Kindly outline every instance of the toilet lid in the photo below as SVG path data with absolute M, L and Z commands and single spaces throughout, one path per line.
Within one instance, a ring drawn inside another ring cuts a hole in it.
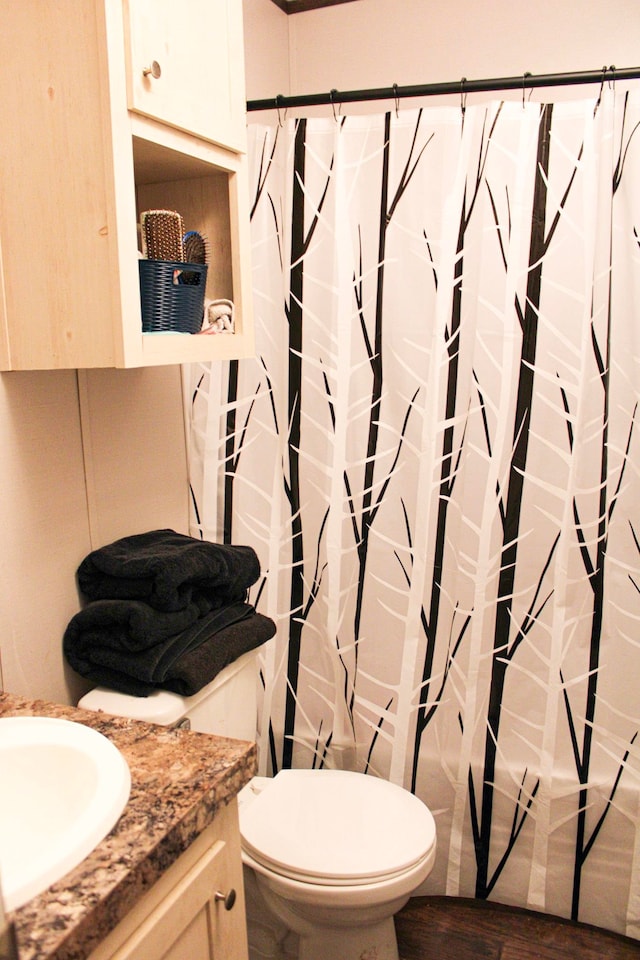
M 260 794 L 242 809 L 240 823 L 243 847 L 256 861 L 277 873 L 311 882 L 318 881 L 326 884 L 367 883 L 404 872 L 424 858 L 435 842 L 435 824 L 429 809 L 410 792 L 384 780 L 349 771 L 287 770 L 279 773 Z

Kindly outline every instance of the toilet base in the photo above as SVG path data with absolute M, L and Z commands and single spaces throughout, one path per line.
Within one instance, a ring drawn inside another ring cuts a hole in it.
M 407 894 L 390 901 L 365 908 L 324 908 L 318 904 L 304 903 L 286 900 L 273 890 L 264 876 L 258 876 L 256 885 L 262 901 L 273 916 L 298 936 L 297 960 L 399 960 L 394 920 L 394 915 L 409 899 Z M 288 947 L 292 946 L 292 938 L 288 938 Z
M 267 905 L 258 887 L 254 871 L 243 865 L 243 875 L 246 910 L 249 960 L 299 960 L 298 936 L 289 929 L 284 922 L 277 918 Z
M 348 929 L 340 928 L 316 928 L 313 934 L 308 936 L 300 935 L 298 960 L 365 960 L 399 960 L 395 929 L 393 917 L 382 921 L 362 927 Z

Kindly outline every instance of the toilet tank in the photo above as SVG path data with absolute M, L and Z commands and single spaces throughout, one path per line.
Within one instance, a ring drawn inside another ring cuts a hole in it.
M 192 730 L 234 738 L 253 741 L 256 737 L 257 711 L 257 668 L 258 650 L 251 650 L 223 669 L 213 680 L 194 695 L 186 697 L 164 690 L 157 690 L 146 697 L 137 697 L 100 687 L 94 689 L 81 698 L 78 704 L 81 708 L 163 725 L 174 725 L 188 720 Z

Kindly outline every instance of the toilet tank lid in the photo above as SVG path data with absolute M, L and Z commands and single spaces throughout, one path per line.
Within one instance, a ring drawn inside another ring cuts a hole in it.
M 186 705 L 182 696 L 163 690 L 156 690 L 146 697 L 138 697 L 118 692 L 102 687 L 97 687 L 81 698 L 78 703 L 79 708 L 95 711 L 100 711 L 122 717 L 163 725 L 170 725 L 179 721 L 186 714 Z

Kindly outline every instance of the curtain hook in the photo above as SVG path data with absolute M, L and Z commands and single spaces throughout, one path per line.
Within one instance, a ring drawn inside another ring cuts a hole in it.
M 609 81 L 609 89 L 615 89 L 615 82 L 616 76 L 615 78 L 616 69 L 615 65 L 612 65 L 608 68 L 611 73 L 611 78 Z
M 525 82 L 527 78 L 531 78 L 532 74 L 528 71 L 523 74 L 522 85 L 522 104 L 524 109 L 525 103 Z M 529 90 L 529 98 L 530 100 L 532 90 Z
M 467 94 L 465 90 L 465 85 L 467 78 L 463 77 L 460 83 L 461 109 L 462 117 L 463 121 L 464 119 L 466 108 L 466 100 Z
M 281 115 L 280 108 L 280 101 L 283 95 L 277 94 L 275 98 L 275 106 L 277 111 L 278 119 L 278 123 L 279 127 L 283 128 L 283 119 Z M 287 112 L 285 107 L 284 116 L 285 121 Z
M 604 88 L 605 81 L 606 79 L 607 67 L 605 64 L 602 69 L 602 73 L 601 82 L 595 107 L 596 111 L 600 105 Z
M 399 103 L 398 86 L 396 82 L 393 85 L 394 96 L 395 108 L 396 118 L 399 118 Z
M 341 108 L 341 104 L 339 103 L 338 115 L 336 113 L 335 102 L 334 97 L 338 94 L 338 90 L 334 88 L 330 92 L 330 100 L 332 108 L 334 120 L 337 124 Z

